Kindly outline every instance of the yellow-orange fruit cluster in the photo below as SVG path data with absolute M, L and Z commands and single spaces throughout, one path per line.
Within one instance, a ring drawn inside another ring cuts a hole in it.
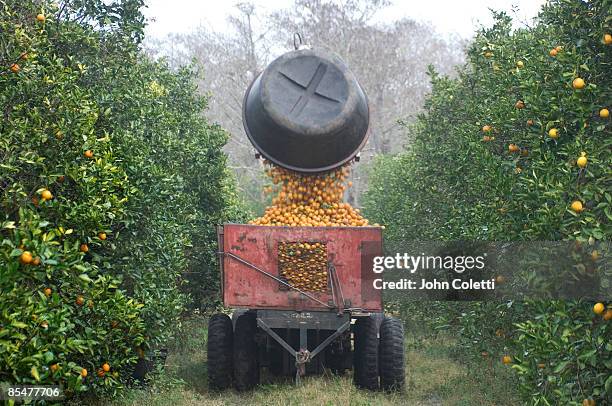
M 274 186 L 268 186 L 265 190 L 268 194 L 276 191 L 277 195 L 273 198 L 271 206 L 267 207 L 263 216 L 250 222 L 250 224 L 276 226 L 368 226 L 368 220 L 364 219 L 357 209 L 342 201 L 346 187 L 345 182 L 350 170 L 346 166 L 323 174 L 303 174 L 267 164 L 271 166 L 265 172 L 271 179 Z M 348 186 L 352 185 L 348 181 Z
M 327 257 L 326 244 L 319 242 L 280 242 L 278 250 L 279 273 L 281 277 L 290 284 L 299 289 L 308 291 L 323 292 L 327 290 L 328 283 L 327 274 Z

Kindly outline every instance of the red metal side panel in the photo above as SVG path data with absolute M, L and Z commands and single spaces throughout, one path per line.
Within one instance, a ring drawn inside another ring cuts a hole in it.
M 326 242 L 328 258 L 335 266 L 342 289 L 344 300 L 350 300 L 350 307 L 374 311 L 382 310 L 381 292 L 373 288 L 371 280 L 362 280 L 362 266 L 366 276 L 373 275 L 371 271 L 371 262 L 366 258 L 375 255 L 382 255 L 382 236 L 381 229 L 376 227 L 303 227 L 263 226 L 236 224 L 225 224 L 220 234 L 223 244 L 220 248 L 235 255 L 275 276 L 279 277 L 277 248 L 279 242 Z M 223 259 L 222 269 L 223 287 L 223 300 L 225 305 L 231 307 L 258 309 L 304 310 L 326 310 L 324 306 L 304 296 L 297 291 L 282 289 L 278 282 L 226 255 Z M 331 289 L 326 292 L 308 293 L 325 303 L 332 300 Z M 366 254 L 364 263 L 362 265 L 362 254 Z

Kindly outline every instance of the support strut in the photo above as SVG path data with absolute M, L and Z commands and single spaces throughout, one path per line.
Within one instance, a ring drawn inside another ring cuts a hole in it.
M 300 377 L 305 375 L 305 364 L 309 362 L 344 332 L 350 328 L 350 319 L 344 323 L 332 334 L 321 343 L 311 352 L 307 350 L 307 328 L 300 328 L 300 349 L 296 351 L 294 348 L 281 337 L 259 317 L 257 319 L 257 325 L 267 333 L 285 349 L 291 356 L 295 358 L 296 372 L 296 384 L 300 384 Z

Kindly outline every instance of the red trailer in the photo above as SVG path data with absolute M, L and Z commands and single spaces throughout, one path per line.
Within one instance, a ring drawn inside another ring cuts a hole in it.
M 382 312 L 381 291 L 373 288 L 372 281 L 372 257 L 382 255 L 382 236 L 380 227 L 276 227 L 235 224 L 228 224 L 219 228 L 219 246 L 223 256 L 221 263 L 221 271 L 224 305 L 234 308 L 311 311 L 337 309 L 357 309 L 365 311 Z M 328 289 L 324 292 L 302 292 L 289 288 L 280 280 L 278 252 L 281 242 L 321 243 L 325 248 L 328 260 L 336 270 L 328 278 Z
M 239 390 L 249 389 L 259 382 L 259 371 L 262 366 L 277 374 L 295 374 L 297 382 L 304 373 L 319 373 L 326 367 L 339 374 L 354 367 L 354 380 L 358 386 L 371 389 L 402 387 L 404 379 L 403 327 L 398 320 L 383 316 L 381 291 L 373 288 L 372 258 L 383 254 L 382 235 L 380 227 L 278 227 L 235 224 L 227 224 L 218 228 L 222 294 L 224 305 L 235 310 L 231 318 L 223 313 L 213 316 L 209 324 L 208 356 L 209 360 L 209 383 L 213 388 L 225 389 L 233 382 Z M 325 279 L 326 287 L 312 291 L 292 285 L 282 276 L 279 249 L 285 243 L 315 244 L 323 250 L 327 262 Z

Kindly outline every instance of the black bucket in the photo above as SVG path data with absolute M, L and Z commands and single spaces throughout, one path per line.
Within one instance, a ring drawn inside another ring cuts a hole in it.
M 265 158 L 278 165 L 294 171 L 310 173 L 324 172 L 339 167 L 355 157 L 367 140 L 369 121 L 369 109 L 366 95 L 344 62 L 337 56 L 322 50 L 302 49 L 284 54 L 270 63 L 264 71 L 256 77 L 247 90 L 243 103 L 243 122 L 248 138 L 254 146 Z

